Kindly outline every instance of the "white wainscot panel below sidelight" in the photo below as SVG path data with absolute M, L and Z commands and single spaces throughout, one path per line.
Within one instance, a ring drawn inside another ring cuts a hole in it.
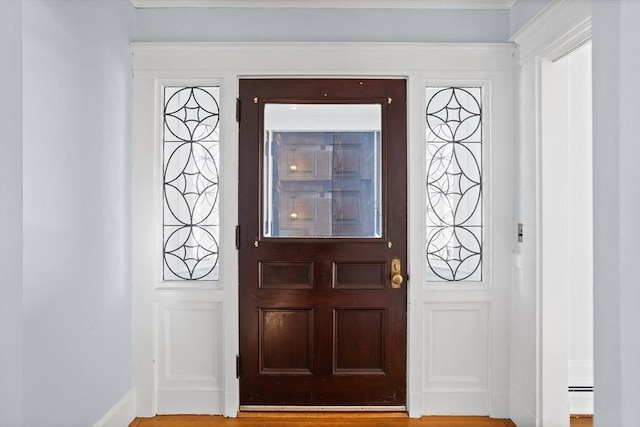
M 222 407 L 224 375 L 222 370 L 223 350 L 223 311 L 221 302 L 160 302 L 158 306 L 158 332 L 157 369 L 158 381 L 157 414 L 183 413 L 188 406 L 190 413 L 219 413 Z
M 488 328 L 489 318 L 488 311 L 489 303 L 483 302 L 459 303 L 448 302 L 444 303 L 425 303 L 423 314 L 423 341 L 425 349 L 423 363 L 423 407 L 428 414 L 480 415 L 489 414 L 489 344 Z

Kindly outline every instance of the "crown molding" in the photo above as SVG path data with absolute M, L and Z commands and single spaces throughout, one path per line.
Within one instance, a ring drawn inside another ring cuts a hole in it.
M 156 8 L 189 7 L 262 8 L 367 8 L 424 9 L 473 9 L 508 10 L 519 0 L 129 0 L 137 8 Z
M 518 64 L 523 64 L 536 57 L 545 57 L 554 61 L 583 44 L 591 38 L 591 2 L 583 0 L 554 0 L 514 35 L 509 39 L 518 45 Z

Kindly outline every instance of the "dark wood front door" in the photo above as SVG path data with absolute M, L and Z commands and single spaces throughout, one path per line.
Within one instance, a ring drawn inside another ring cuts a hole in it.
M 397 286 L 406 270 L 407 209 L 406 88 L 405 80 L 357 79 L 240 79 L 239 257 L 240 367 L 240 403 L 244 406 L 404 406 L 406 402 L 406 280 Z

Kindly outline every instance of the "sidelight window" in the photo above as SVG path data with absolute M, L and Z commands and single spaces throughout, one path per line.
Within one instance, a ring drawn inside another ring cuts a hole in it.
M 164 87 L 163 138 L 163 280 L 218 280 L 219 238 L 219 205 L 218 201 L 219 181 L 219 87 Z
M 482 281 L 482 258 L 483 236 L 482 211 L 482 146 L 483 140 L 482 117 L 482 90 L 478 87 L 427 87 L 426 92 L 426 168 L 427 172 L 426 189 L 427 203 L 426 226 L 427 233 L 426 254 L 428 264 L 427 281 Z

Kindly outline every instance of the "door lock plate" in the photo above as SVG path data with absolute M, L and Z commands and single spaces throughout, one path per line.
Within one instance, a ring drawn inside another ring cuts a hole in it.
M 394 289 L 400 289 L 404 279 L 401 273 L 401 262 L 399 258 L 394 258 L 391 262 L 391 287 Z

